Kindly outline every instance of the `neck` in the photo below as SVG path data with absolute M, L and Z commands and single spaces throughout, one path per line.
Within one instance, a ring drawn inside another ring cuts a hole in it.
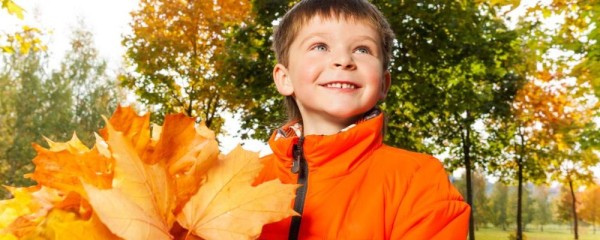
M 358 121 L 359 116 L 343 119 L 331 119 L 318 116 L 316 117 L 303 117 L 303 133 L 306 137 L 306 135 L 331 135 L 339 133 L 341 130 Z

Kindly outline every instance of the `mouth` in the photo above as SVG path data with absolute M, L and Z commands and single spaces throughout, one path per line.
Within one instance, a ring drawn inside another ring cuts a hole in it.
M 330 83 L 322 84 L 321 86 L 328 88 L 349 89 L 355 89 L 359 88 L 359 86 L 351 83 L 345 82 L 332 82 Z

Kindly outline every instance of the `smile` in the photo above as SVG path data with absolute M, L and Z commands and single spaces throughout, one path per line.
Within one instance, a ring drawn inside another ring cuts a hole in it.
M 333 82 L 335 83 L 330 83 L 322 85 L 324 87 L 332 88 L 347 89 L 355 89 L 359 87 L 355 85 L 350 83 L 345 83 Z

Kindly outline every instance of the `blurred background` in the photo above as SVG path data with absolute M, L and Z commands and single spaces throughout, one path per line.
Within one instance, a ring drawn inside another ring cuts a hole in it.
M 372 0 L 387 17 L 396 34 L 393 61 L 390 67 L 393 85 L 382 107 L 388 115 L 387 144 L 403 148 L 433 154 L 444 163 L 453 182 L 474 209 L 469 239 L 600 239 L 595 229 L 600 222 L 600 117 L 599 113 L 600 79 L 600 1 L 567 0 L 524 1 L 512 0 L 432 0 L 414 1 Z M 97 1 L 89 0 L 1 0 L 0 19 L 0 180 L 6 186 L 24 186 L 36 184 L 22 175 L 33 171 L 34 142 L 46 147 L 45 138 L 55 141 L 68 141 L 74 133 L 88 146 L 94 146 L 94 133 L 103 126 L 102 115 L 110 116 L 118 104 L 134 106 L 140 114 L 150 112 L 154 123 L 160 124 L 166 113 L 182 112 L 204 122 L 218 134 L 221 150 L 226 153 L 239 143 L 247 149 L 267 154 L 269 150 L 264 143 L 271 132 L 286 121 L 281 99 L 272 84 L 271 72 L 276 60 L 270 49 L 270 36 L 279 19 L 295 1 L 269 0 L 178 0 Z M 2 188 L 0 198 L 12 197 Z

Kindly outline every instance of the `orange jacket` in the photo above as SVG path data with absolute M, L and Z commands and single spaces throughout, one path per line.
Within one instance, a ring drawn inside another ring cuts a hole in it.
M 299 239 L 459 239 L 464 240 L 467 234 L 470 209 L 456 189 L 452 186 L 440 161 L 428 155 L 411 152 L 387 146 L 382 143 L 382 134 L 383 114 L 359 123 L 348 130 L 329 136 L 307 135 L 303 142 L 304 155 L 308 168 L 307 187 L 299 231 Z M 274 134 L 268 142 L 274 153 L 263 158 L 265 167 L 257 178 L 256 184 L 278 178 L 284 183 L 297 183 L 298 175 L 291 172 L 294 146 L 300 138 L 294 136 L 276 139 Z M 259 239 L 287 239 L 291 221 L 291 217 L 281 221 L 265 225 Z

